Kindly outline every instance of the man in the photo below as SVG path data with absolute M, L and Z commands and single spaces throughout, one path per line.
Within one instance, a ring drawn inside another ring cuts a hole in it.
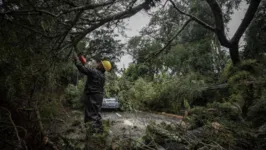
M 89 125 L 91 131 L 89 132 L 96 133 L 102 133 L 103 131 L 102 120 L 100 113 L 104 94 L 105 74 L 104 76 L 105 71 L 110 71 L 111 69 L 111 64 L 109 61 L 103 60 L 104 61 L 98 60 L 94 61 L 94 62 L 90 68 L 84 66 L 86 62 L 85 58 L 83 56 L 79 56 L 79 57 L 75 57 L 74 61 L 79 71 L 87 76 L 87 80 L 85 86 L 83 98 L 84 106 L 85 110 L 84 108 L 84 121 L 86 125 Z M 78 63 L 78 58 L 81 60 L 81 63 Z

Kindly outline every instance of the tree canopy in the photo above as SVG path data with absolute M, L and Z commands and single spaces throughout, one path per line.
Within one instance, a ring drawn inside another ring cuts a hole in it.
M 265 149 L 265 135 L 261 131 L 265 131 L 265 89 L 265 47 L 265 31 L 266 4 L 265 0 L 249 0 L 245 1 L 237 0 L 168 0 L 164 1 L 156 0 L 79 0 L 75 1 L 67 0 L 2 0 L 0 4 L 0 83 L 0 129 L 0 137 L 5 140 L 0 142 L 0 147 L 6 149 L 56 149 L 57 144 L 47 137 L 52 135 L 47 128 L 47 121 L 66 114 L 67 110 L 78 109 L 82 107 L 79 102 L 85 82 L 83 75 L 79 74 L 71 62 L 72 55 L 76 53 L 84 55 L 88 60 L 98 58 L 110 60 L 113 66 L 113 70 L 106 74 L 105 97 L 117 97 L 121 105 L 121 109 L 126 111 L 141 110 L 184 114 L 185 129 L 166 127 L 164 133 L 173 131 L 180 140 L 172 140 L 173 136 L 163 136 L 168 140 L 194 148 L 209 149 L 215 147 L 222 149 L 249 149 L 253 147 L 260 149 Z M 149 24 L 142 29 L 138 35 L 130 38 L 128 42 L 123 43 L 117 38 L 126 31 L 124 19 L 129 18 L 143 10 L 151 17 Z M 232 37 L 228 37 L 228 24 L 232 19 L 232 15 L 243 3 L 247 4 L 248 8 L 238 28 Z M 133 62 L 119 76 L 116 64 L 125 53 L 132 56 Z M 150 143 L 159 142 L 151 138 L 155 133 L 149 131 L 162 132 L 156 128 L 148 128 L 145 142 Z M 202 144 L 195 144 L 196 140 L 191 142 L 190 133 L 201 129 L 205 134 L 194 137 Z M 218 135 L 208 141 L 210 131 Z M 243 49 L 238 46 L 241 39 L 245 42 Z M 159 137 L 166 134 L 159 134 L 154 137 Z

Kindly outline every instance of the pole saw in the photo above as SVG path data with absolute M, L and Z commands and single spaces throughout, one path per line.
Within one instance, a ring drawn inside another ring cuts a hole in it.
M 82 54 L 78 52 L 77 43 L 74 42 L 73 37 L 71 37 L 72 42 L 74 46 L 74 56 L 79 58 L 80 61 L 84 66 L 86 62 L 87 62 L 85 57 L 82 55 L 80 55 Z

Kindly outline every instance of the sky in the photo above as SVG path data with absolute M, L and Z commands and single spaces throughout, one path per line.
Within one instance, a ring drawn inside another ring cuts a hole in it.
M 130 18 L 126 19 L 125 21 L 127 25 L 127 29 L 126 32 L 127 38 L 124 38 L 120 37 L 119 39 L 123 42 L 127 42 L 130 38 L 131 37 L 138 35 L 142 28 L 149 24 L 150 19 L 150 16 L 144 11 L 142 11 L 138 13 Z M 229 38 L 232 37 L 240 24 L 248 7 L 246 3 L 242 2 L 239 9 L 237 10 L 235 10 L 234 15 L 233 13 L 232 18 L 228 25 L 229 29 L 229 32 L 227 33 Z M 129 55 L 127 54 L 123 56 L 117 64 L 118 68 L 127 68 L 130 62 L 132 62 L 132 57 Z M 243 44 L 243 39 L 242 42 Z

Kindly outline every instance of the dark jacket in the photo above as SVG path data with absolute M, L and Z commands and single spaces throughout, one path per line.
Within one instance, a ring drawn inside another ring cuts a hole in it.
M 84 91 L 87 94 L 98 93 L 102 93 L 103 95 L 104 91 L 105 77 L 104 72 L 101 71 L 97 69 L 92 68 L 88 68 L 80 64 L 76 63 L 75 63 L 79 71 L 87 76 L 87 79 Z

